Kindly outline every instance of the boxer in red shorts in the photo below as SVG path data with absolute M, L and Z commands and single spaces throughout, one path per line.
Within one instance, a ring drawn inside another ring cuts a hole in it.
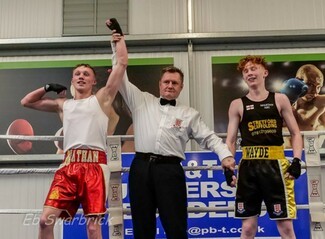
M 81 203 L 85 217 L 90 216 L 102 215 L 106 213 L 106 208 L 105 204 L 107 196 L 106 190 L 109 186 L 104 182 L 109 183 L 109 172 L 106 165 L 107 164 L 106 153 L 103 151 L 84 149 L 73 149 L 66 152 L 65 155 L 65 159 L 62 165 L 55 175 L 45 202 L 45 207 L 49 207 L 62 209 L 60 216 L 63 219 L 71 220 L 73 218 Z
M 77 65 L 73 71 L 71 83 L 74 90 L 73 99 L 67 99 L 65 93 L 67 88 L 58 84 L 48 84 L 27 94 L 20 102 L 23 106 L 42 111 L 58 113 L 63 123 L 64 140 L 63 145 L 65 155 L 64 160 L 55 174 L 52 184 L 45 202 L 43 211 L 40 220 L 39 239 L 54 239 L 53 229 L 57 218 L 72 219 L 81 204 L 87 219 L 87 234 L 89 239 L 102 239 L 100 220 L 106 212 L 106 203 L 108 184 L 108 178 L 109 174 L 106 157 L 107 147 L 106 141 L 109 120 L 108 116 L 114 99 L 126 70 L 128 58 L 124 37 L 120 27 L 116 19 L 110 19 L 105 23 L 113 32 L 112 42 L 116 45 L 116 55 L 117 63 L 114 67 L 107 81 L 106 85 L 93 94 L 92 89 L 96 82 L 94 69 L 88 64 Z M 46 92 L 55 91 L 60 96 L 54 99 L 45 97 Z

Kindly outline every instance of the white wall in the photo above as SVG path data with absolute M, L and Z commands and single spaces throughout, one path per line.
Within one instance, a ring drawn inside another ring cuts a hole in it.
M 194 0 L 194 16 L 195 22 L 194 26 L 195 32 L 211 32 L 234 31 L 255 31 L 301 29 L 325 29 L 325 0 L 274 0 L 270 1 L 252 0 Z
M 0 39 L 21 38 L 29 38 L 52 37 L 57 37 L 61 36 L 62 28 L 62 0 L 0 0 Z
M 193 19 L 194 32 L 206 33 L 211 32 L 238 31 L 292 30 L 317 29 L 325 29 L 325 0 L 274 0 L 270 1 L 252 0 L 194 0 L 190 1 L 186 0 L 129 0 L 129 34 L 149 34 L 186 33 L 188 29 L 188 11 L 187 6 L 188 2 L 192 2 L 193 6 L 192 10 L 193 14 L 189 19 Z M 60 37 L 62 32 L 62 0 L 0 0 L 0 39 L 23 38 Z
M 0 201 L 1 209 L 24 209 L 42 209 L 50 184 L 53 178 L 53 174 L 41 175 L 34 174 L 32 175 L 0 175 L 0 186 L 1 190 L 0 197 Z M 0 214 L 0 226 L 1 238 L 10 239 L 15 239 L 24 238 L 28 239 L 37 238 L 38 232 L 38 224 L 39 214 L 34 215 L 29 213 L 27 214 Z M 55 228 L 55 237 L 60 239 L 61 233 L 61 227 L 57 226 Z
M 129 11 L 129 25 L 129 34 L 150 34 L 177 33 L 187 33 L 187 0 L 130 0 L 129 3 L 130 10 Z

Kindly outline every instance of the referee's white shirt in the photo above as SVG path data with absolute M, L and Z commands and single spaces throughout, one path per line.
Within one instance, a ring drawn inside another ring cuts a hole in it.
M 218 136 L 211 130 L 207 126 L 202 120 L 198 111 L 190 107 L 181 104 L 177 102 L 175 107 L 168 105 L 164 106 L 160 105 L 160 99 L 149 93 L 140 91 L 136 86 L 129 82 L 127 75 L 125 74 L 122 85 L 119 90 L 130 110 L 132 114 L 135 142 L 135 148 L 136 152 L 151 153 L 167 156 L 176 156 L 185 159 L 185 154 L 186 144 L 192 137 L 204 149 L 210 150 L 218 154 L 221 161 L 224 158 L 232 155 L 228 148 Z

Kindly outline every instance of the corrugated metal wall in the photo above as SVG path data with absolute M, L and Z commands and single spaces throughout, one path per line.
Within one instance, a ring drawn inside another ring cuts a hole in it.
M 63 11 L 63 35 L 67 36 L 70 35 L 86 35 L 107 34 L 107 27 L 105 26 L 105 22 L 108 16 L 117 18 L 122 28 L 124 33 L 128 33 L 128 0 L 92 0 L 94 1 L 86 0 L 64 0 Z
M 0 204 L 2 209 L 41 209 L 48 191 L 53 175 L 20 175 L 0 175 L 0 186 L 1 190 L 0 195 Z M 38 225 L 39 215 L 29 214 L 0 214 L 0 238 L 7 239 L 30 239 L 37 238 L 38 232 Z M 60 238 L 61 232 L 61 227 L 59 224 L 55 228 L 55 238 Z
M 194 32 L 208 32 L 270 30 L 311 29 L 325 29 L 325 0 L 288 0 L 284 1 L 280 0 L 267 1 L 253 0 L 193 0 L 193 12 Z M 0 0 L 0 38 L 53 37 L 60 37 L 62 33 L 62 0 Z M 129 2 L 129 34 L 187 33 L 187 0 L 134 0 Z
M 62 0 L 30 0 L 26 1 L 22 0 L 0 0 L 0 39 L 17 38 L 28 38 L 51 37 L 61 36 L 62 28 Z
M 137 0 L 129 2 L 130 10 L 129 8 L 130 18 L 129 23 L 130 25 L 129 30 L 130 34 L 147 34 L 170 33 L 187 33 L 187 0 L 151 0 Z
M 250 0 L 241 1 L 243 0 L 194 0 L 194 26 L 195 32 L 209 32 L 232 31 L 261 31 L 270 30 L 315 29 L 325 29 L 325 0 L 274 0 L 270 1 Z

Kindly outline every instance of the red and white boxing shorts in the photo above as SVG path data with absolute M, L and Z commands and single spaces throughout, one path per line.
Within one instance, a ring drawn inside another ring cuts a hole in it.
M 81 203 L 85 216 L 102 215 L 106 213 L 106 205 L 107 193 L 109 176 L 106 153 L 102 151 L 86 149 L 73 149 L 67 151 L 63 162 L 60 167 L 56 172 L 44 205 L 44 207 L 51 207 L 63 210 L 59 217 L 70 221 L 75 215 Z

